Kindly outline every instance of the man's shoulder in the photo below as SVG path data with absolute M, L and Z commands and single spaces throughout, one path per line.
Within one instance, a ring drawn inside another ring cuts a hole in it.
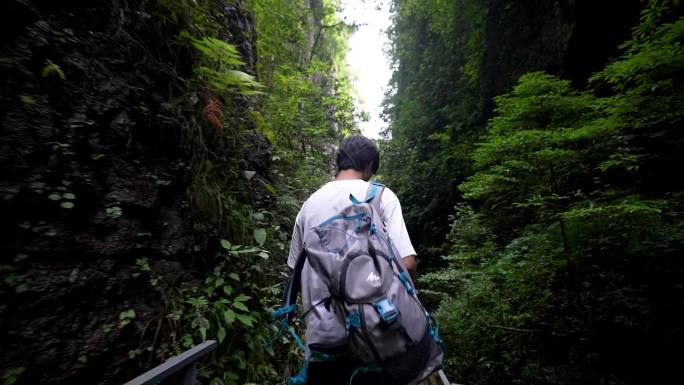
M 307 214 L 309 208 L 313 207 L 314 210 L 317 210 L 320 205 L 325 203 L 329 198 L 329 182 L 320 187 L 314 192 L 305 200 L 300 208 L 299 216 Z
M 399 201 L 398 197 L 390 188 L 383 184 L 384 188 L 382 195 L 382 202 L 383 204 L 394 203 Z
M 309 196 L 304 202 L 302 206 L 303 207 L 313 201 L 315 201 L 319 199 L 324 195 L 328 188 L 327 189 L 328 185 L 327 183 L 320 187 L 310 195 Z

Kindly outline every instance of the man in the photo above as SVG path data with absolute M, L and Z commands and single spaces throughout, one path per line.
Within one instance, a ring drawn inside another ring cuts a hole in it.
M 298 257 L 302 254 L 304 247 L 302 240 L 305 231 L 322 223 L 333 213 L 338 213 L 350 204 L 349 196 L 364 197 L 369 189 L 369 180 L 379 167 L 379 151 L 371 140 L 362 136 L 350 136 L 343 141 L 336 155 L 337 171 L 335 179 L 323 186 L 308 198 L 301 208 L 295 222 L 287 265 L 294 270 Z M 309 264 L 305 262 L 301 278 L 302 297 L 306 326 L 306 340 L 310 347 L 317 341 L 329 341 L 336 330 L 321 330 L 315 326 L 330 324 L 323 321 L 332 319 L 335 315 L 330 313 L 330 307 L 323 306 L 330 295 L 326 287 L 322 284 Z M 396 195 L 386 187 L 381 197 L 381 213 L 389 235 L 409 273 L 413 276 L 416 271 L 416 253 L 410 241 L 402 215 L 400 203 Z M 324 384 L 349 384 L 357 363 L 350 359 L 345 359 L 330 361 L 317 361 L 312 357 L 308 369 L 308 381 L 309 385 Z M 354 375 L 353 384 L 383 384 L 383 378 L 378 374 Z M 326 354 L 334 354 L 335 350 L 331 348 Z M 340 326 L 344 333 L 344 325 Z

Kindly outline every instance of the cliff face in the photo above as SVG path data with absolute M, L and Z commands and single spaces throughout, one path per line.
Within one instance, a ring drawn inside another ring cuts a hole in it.
M 149 352 L 139 353 L 141 330 L 158 327 L 165 301 L 136 274 L 136 260 L 147 258 L 151 270 L 171 287 L 177 282 L 190 279 L 199 262 L 193 227 L 194 211 L 187 192 L 192 177 L 175 102 L 185 88 L 191 69 L 190 52 L 175 42 L 179 30 L 163 16 L 155 1 L 45 1 L 7 0 L 0 5 L 0 26 L 3 38 L 0 48 L 0 267 L 3 276 L 0 285 L 0 371 L 26 367 L 18 383 L 123 383 L 157 361 Z M 254 69 L 255 60 L 253 24 L 238 2 L 222 5 L 219 16 L 225 20 L 224 36 L 241 50 L 248 68 Z M 151 346 L 162 338 L 149 332 Z M 130 360 L 136 354 L 144 359 Z
M 540 70 L 569 79 L 577 86 L 584 86 L 589 76 L 604 66 L 610 59 L 618 54 L 618 46 L 629 38 L 631 30 L 637 23 L 642 4 L 640 0 L 607 0 L 603 1 L 575 0 L 557 0 L 553 1 L 533 0 L 514 1 L 491 0 L 485 24 L 486 45 L 481 74 L 481 95 L 484 107 L 485 116 L 490 116 L 494 97 L 508 91 L 522 74 Z

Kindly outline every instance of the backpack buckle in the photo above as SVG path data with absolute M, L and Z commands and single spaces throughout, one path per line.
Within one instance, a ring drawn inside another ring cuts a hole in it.
M 399 317 L 399 312 L 395 305 L 387 298 L 384 298 L 374 304 L 374 306 L 378 312 L 381 318 L 386 325 L 390 325 L 396 321 Z

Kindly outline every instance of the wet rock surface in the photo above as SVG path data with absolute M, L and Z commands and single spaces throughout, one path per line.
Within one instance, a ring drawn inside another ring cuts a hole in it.
M 190 77 L 190 55 L 186 48 L 174 43 L 179 30 L 159 16 L 156 1 L 68 1 L 64 2 L 9 0 L 0 4 L 0 86 L 0 270 L 2 278 L 0 285 L 0 372 L 25 367 L 18 384 L 98 383 L 123 383 L 159 360 L 147 351 L 140 360 L 129 359 L 141 345 L 158 343 L 159 339 L 140 344 L 141 330 L 164 323 L 165 305 L 159 291 L 150 290 L 149 276 L 136 274 L 136 259 L 148 258 L 152 272 L 170 287 L 191 279 L 198 260 L 195 255 L 194 214 L 186 191 L 192 179 L 187 151 L 182 147 L 182 131 L 171 102 L 180 97 L 184 77 Z M 225 5 L 226 37 L 240 48 L 250 69 L 254 67 L 254 31 L 250 17 L 241 7 L 241 2 Z M 136 318 L 122 326 L 120 313 L 133 309 Z
M 486 22 L 486 45 L 481 76 L 481 97 L 485 110 L 485 117 L 490 117 L 494 106 L 493 97 L 509 90 L 520 76 L 528 72 L 543 71 L 569 79 L 578 86 L 584 86 L 589 76 L 619 54 L 617 47 L 630 37 L 631 28 L 637 23 L 642 3 L 638 0 L 608 0 L 599 2 L 586 0 L 527 0 L 512 2 L 504 0 L 492 0 L 490 4 Z

